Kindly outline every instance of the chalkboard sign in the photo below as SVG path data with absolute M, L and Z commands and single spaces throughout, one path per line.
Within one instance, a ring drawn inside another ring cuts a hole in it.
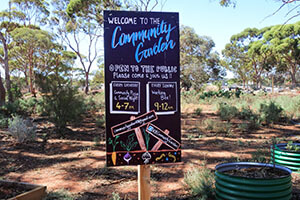
M 179 18 L 178 13 L 150 12 L 106 11 L 104 13 L 104 36 L 105 82 L 106 122 L 106 150 L 107 154 L 106 159 L 107 166 L 134 165 L 141 165 L 148 164 L 181 162 L 180 95 L 179 40 Z

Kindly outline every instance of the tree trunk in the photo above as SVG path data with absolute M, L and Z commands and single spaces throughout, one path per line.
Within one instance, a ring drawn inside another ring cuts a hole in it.
M 293 88 L 296 87 L 297 82 L 296 81 L 296 67 L 293 63 L 291 70 L 290 75 L 291 73 L 292 86 Z
M 291 75 L 292 84 L 292 88 L 296 87 L 297 82 L 296 81 L 296 75 L 294 73 L 290 73 Z
M 4 54 L 3 58 L 1 59 L 3 62 L 4 63 L 5 77 L 6 90 L 8 94 L 8 101 L 11 102 L 13 101 L 12 93 L 11 88 L 10 74 L 8 60 L 9 62 L 8 53 L 8 47 L 6 42 L 7 42 L 3 34 L 1 32 L 0 35 L 0 40 L 2 41 Z
M 11 89 L 11 85 L 10 74 L 8 62 L 8 58 L 4 60 L 5 70 L 5 76 L 6 88 L 8 96 L 8 102 L 13 102 L 13 98 Z
M 89 90 L 89 73 L 87 72 L 85 72 L 85 94 L 88 94 Z
M 35 96 L 35 91 L 33 85 L 33 81 L 34 77 L 33 72 L 33 51 L 31 48 L 29 58 L 29 80 L 30 90 L 31 94 Z
M 0 76 L 0 106 L 4 105 L 5 101 L 5 96 L 6 92 L 2 81 L 1 74 Z

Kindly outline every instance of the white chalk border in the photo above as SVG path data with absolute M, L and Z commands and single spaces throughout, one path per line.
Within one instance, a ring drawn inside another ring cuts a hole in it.
M 132 114 L 136 115 L 140 113 L 140 82 L 132 81 L 112 81 L 110 84 L 110 95 L 109 97 L 110 99 L 109 103 L 110 101 L 110 113 L 113 114 Z M 138 85 L 138 94 L 139 92 L 138 101 L 138 112 L 134 111 L 122 111 L 114 110 L 113 107 L 113 91 L 112 84 L 116 82 L 121 83 L 137 83 Z
M 177 86 L 177 82 L 148 82 L 146 85 L 146 112 L 150 112 L 150 91 L 149 84 L 154 83 L 160 83 L 164 84 L 169 83 L 175 84 L 175 89 L 176 95 L 175 93 L 176 101 L 176 107 L 175 111 L 168 111 L 162 112 L 156 111 L 156 114 L 159 115 L 171 115 L 178 111 L 178 101 Z

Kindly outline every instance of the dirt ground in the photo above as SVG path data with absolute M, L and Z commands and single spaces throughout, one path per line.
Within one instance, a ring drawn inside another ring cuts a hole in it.
M 0 130 L 0 179 L 14 180 L 36 184 L 46 185 L 48 191 L 53 191 L 64 189 L 79 196 L 78 199 L 95 200 L 100 200 L 111 199 L 113 192 L 118 193 L 122 199 L 138 199 L 137 182 L 137 167 L 133 166 L 107 168 L 105 165 L 105 144 L 104 140 L 105 130 L 101 128 L 96 128 L 95 119 L 87 118 L 75 127 L 69 127 L 73 130 L 63 137 L 53 133 L 46 144 L 40 138 L 35 142 L 24 144 L 18 144 L 14 142 L 12 138 L 5 133 L 5 129 Z M 237 127 L 238 121 L 232 123 L 233 133 L 229 135 L 209 133 L 197 128 L 200 122 L 208 118 L 217 118 L 216 114 L 204 110 L 202 116 L 196 116 L 190 112 L 186 112 L 182 114 L 182 163 L 171 165 L 151 165 L 151 173 L 152 199 L 188 199 L 192 198 L 183 182 L 184 173 L 192 168 L 205 166 L 213 170 L 216 165 L 220 163 L 234 161 L 241 161 L 253 158 L 253 155 L 258 155 L 261 153 L 268 155 L 272 137 L 282 138 L 286 140 L 300 141 L 300 135 L 299 137 L 300 126 L 288 124 L 277 124 L 270 127 L 264 127 L 250 133 L 244 133 L 237 131 Z M 294 199 L 300 199 L 300 176 L 293 175 L 294 195 Z M 52 130 L 51 126 L 43 120 L 38 120 L 38 134 Z M 100 143 L 95 142 L 96 137 L 100 137 Z

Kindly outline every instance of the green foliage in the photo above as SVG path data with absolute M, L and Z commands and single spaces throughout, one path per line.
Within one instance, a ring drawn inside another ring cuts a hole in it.
M 41 98 L 31 97 L 27 97 L 29 98 L 23 98 L 18 100 L 19 104 L 19 108 L 23 113 L 30 114 L 44 114 L 43 112 L 43 108 L 41 106 L 43 103 L 43 99 Z
M 264 150 L 259 149 L 257 150 L 256 151 L 251 153 L 251 160 L 249 161 L 253 162 L 266 163 L 268 163 L 268 160 L 267 159 L 269 155 L 269 151 L 266 151 Z
M 214 126 L 217 122 L 215 120 L 209 119 L 205 119 L 203 122 L 205 129 L 209 131 L 213 131 L 214 130 Z
M 281 118 L 282 112 L 283 110 L 281 106 L 276 104 L 272 101 L 269 104 L 265 103 L 261 104 L 260 107 L 260 111 L 259 111 L 261 115 L 263 121 L 267 124 L 279 122 L 280 118 Z
M 98 93 L 94 95 L 89 95 L 85 97 L 85 101 L 86 109 L 89 111 L 95 111 L 104 110 L 105 106 L 105 103 L 104 92 L 99 92 L 101 93 Z
M 200 95 L 200 99 L 215 98 L 222 98 L 224 97 L 228 99 L 234 96 L 237 98 L 240 98 L 240 96 L 242 93 L 242 91 L 238 89 L 234 91 L 229 91 L 219 90 L 218 92 L 212 91 L 205 92 Z
M 118 193 L 113 192 L 112 195 L 112 200 L 121 200 L 121 198 Z
M 229 105 L 225 103 L 221 103 L 220 102 L 219 107 L 218 113 L 222 121 L 223 120 L 229 121 L 238 115 L 238 109 L 234 106 Z
M 182 105 L 191 104 L 189 103 L 197 104 L 199 101 L 199 93 L 197 91 L 193 90 L 188 90 L 190 91 L 182 91 L 181 94 L 181 101 Z
M 17 100 L 22 97 L 21 86 L 19 83 L 13 81 L 11 84 L 11 93 L 13 100 Z
M 218 54 L 212 50 L 215 45 L 212 39 L 206 36 L 200 36 L 195 33 L 194 29 L 183 25 L 180 29 L 180 55 L 181 77 L 181 83 L 182 87 L 188 90 L 192 88 L 197 91 L 200 91 L 202 87 L 210 78 L 217 79 L 222 75 L 222 69 L 219 64 L 220 59 Z
M 66 84 L 68 85 L 62 86 L 54 90 L 52 90 L 52 93 L 43 96 L 44 102 L 43 106 L 50 117 L 50 118 L 55 124 L 58 129 L 64 129 L 69 122 L 74 122 L 79 121 L 80 118 L 81 120 L 81 115 L 85 112 L 84 107 L 84 102 L 82 97 L 78 95 L 78 92 L 76 88 L 72 88 L 71 84 Z
M 293 141 L 289 141 L 286 146 L 286 149 L 289 151 L 296 152 L 300 151 L 300 146 L 296 144 L 293 144 Z
M 291 97 L 292 96 L 286 95 L 281 95 L 271 100 L 273 101 L 277 104 L 281 106 L 283 108 L 284 112 L 285 115 L 289 117 L 290 121 L 291 120 L 294 118 L 299 118 L 300 116 L 300 97 L 299 95 Z
M 210 131 L 216 133 L 225 133 L 226 135 L 230 135 L 231 133 L 231 124 L 229 123 L 224 123 L 218 120 L 206 119 L 203 123 L 204 126 L 207 131 Z
M 226 7 L 232 6 L 235 7 L 236 5 L 236 1 L 234 0 L 219 0 L 220 5 Z
M 44 76 L 40 74 L 37 80 L 37 82 L 43 92 L 41 105 L 44 111 L 50 119 L 55 125 L 58 130 L 62 131 L 66 128 L 67 124 L 72 122 L 76 122 L 80 120 L 82 115 L 85 111 L 84 100 L 82 96 L 78 92 L 77 88 L 72 87 L 71 82 L 62 78 L 59 74 L 54 74 L 51 76 L 44 77 Z
M 200 116 L 202 112 L 202 109 L 201 108 L 197 108 L 198 109 L 195 109 L 194 113 L 196 114 L 194 115 Z
M 13 118 L 8 121 L 9 126 L 8 129 L 9 133 L 20 143 L 26 142 L 28 141 L 32 141 L 36 139 L 36 128 L 32 123 L 30 120 L 26 120 L 22 118 L 19 116 L 13 116 Z
M 77 198 L 69 192 L 63 189 L 62 190 L 52 191 L 48 193 L 47 193 L 46 197 L 43 198 L 43 200 L 76 200 Z
M 261 125 L 261 121 L 262 121 L 260 116 L 256 114 L 249 108 L 247 108 L 243 107 L 241 111 L 239 112 L 238 117 L 243 120 L 247 120 L 248 123 L 243 123 L 239 125 L 239 128 L 243 131 L 245 131 L 253 129 L 258 129 Z
M 215 179 L 214 175 L 209 169 L 205 168 L 200 169 L 198 168 L 194 168 L 185 173 L 184 176 L 184 182 L 186 185 L 190 190 L 192 194 L 192 195 L 199 196 L 199 199 L 205 200 L 210 198 L 214 199 L 215 195 L 214 180 Z
M 15 101 L 13 102 L 8 102 L 4 105 L 0 107 L 0 113 L 3 113 L 1 114 L 8 116 L 6 117 L 11 117 L 12 115 L 21 114 L 20 106 L 19 105 L 19 101 Z
M 8 126 L 8 118 L 4 115 L 0 113 L 0 128 L 4 128 Z

